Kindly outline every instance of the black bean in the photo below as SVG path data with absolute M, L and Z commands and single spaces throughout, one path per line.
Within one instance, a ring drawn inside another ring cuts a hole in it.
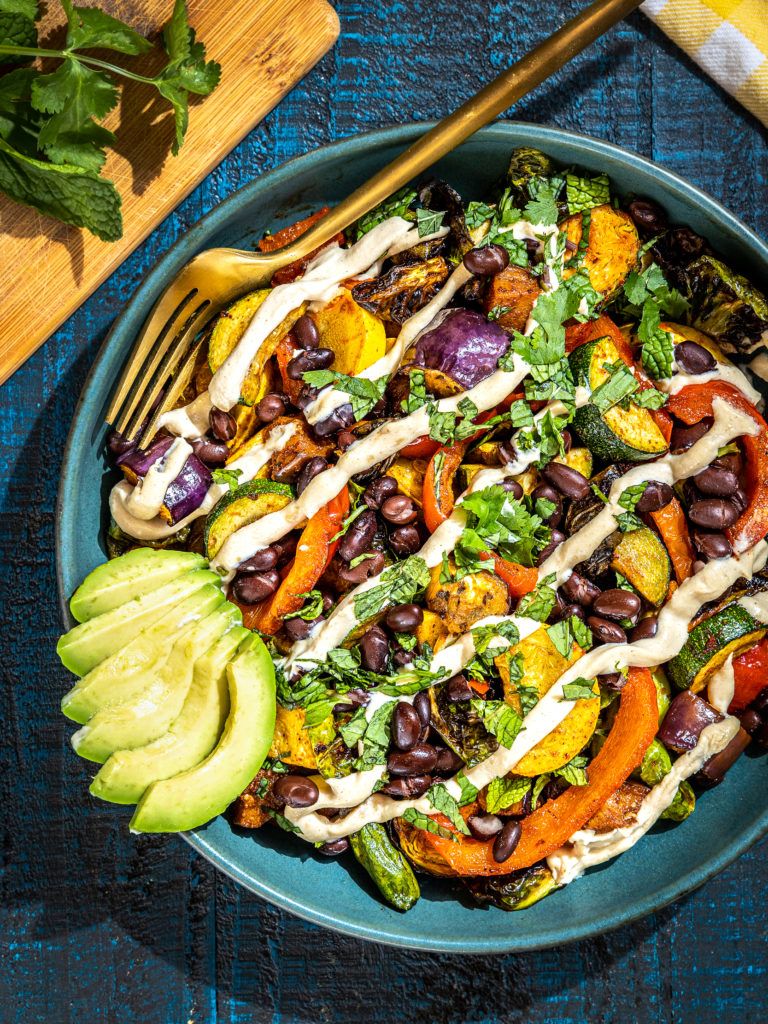
M 322 601 L 323 603 L 322 608 L 323 612 L 328 612 L 333 606 L 336 602 L 335 597 L 330 592 L 324 591 L 322 593 Z
M 647 482 L 646 486 L 636 505 L 636 510 L 641 513 L 649 513 L 657 511 L 667 506 L 674 499 L 674 491 L 670 485 L 661 481 L 652 480 Z
M 311 403 L 315 401 L 319 393 L 319 389 L 305 384 L 301 389 L 294 403 L 299 410 L 304 411 Z
M 690 507 L 688 513 L 689 517 L 696 525 L 713 530 L 722 530 L 734 524 L 739 517 L 739 511 L 735 504 L 722 498 L 707 498 L 694 502 Z
M 474 812 L 467 820 L 467 825 L 473 838 L 480 841 L 488 840 L 500 833 L 503 827 L 504 823 L 497 815 L 479 812 Z
M 475 694 L 464 675 L 457 675 L 448 680 L 446 687 L 446 693 L 450 702 L 460 702 L 470 700 Z
M 303 374 L 309 371 L 329 368 L 335 360 L 335 354 L 331 349 L 319 349 L 307 350 L 294 357 L 287 365 L 287 375 L 293 380 L 303 380 Z
M 755 699 L 751 702 L 751 707 L 761 714 L 768 712 L 768 687 L 765 687 L 760 691 Z
M 209 415 L 209 422 L 211 431 L 216 439 L 220 441 L 225 442 L 233 439 L 237 432 L 237 423 L 234 417 L 230 413 L 213 407 Z
M 739 486 L 731 495 L 731 499 L 742 514 L 747 506 L 748 501 L 746 492 L 743 487 Z
M 413 633 L 422 624 L 424 617 L 423 611 L 417 604 L 404 604 L 392 608 L 387 614 L 385 620 L 387 627 L 396 632 L 405 633 Z
M 429 727 L 431 716 L 431 706 L 429 696 L 426 691 L 420 691 L 414 698 L 413 705 L 419 717 L 422 727 Z
M 510 857 L 514 852 L 520 840 L 522 833 L 522 826 L 517 820 L 510 820 L 505 823 L 503 827 L 494 840 L 492 850 L 493 859 L 498 863 L 502 863 Z
M 550 516 L 543 521 L 551 527 L 555 527 L 559 525 L 563 514 L 561 495 L 552 487 L 547 484 L 541 484 L 533 490 L 532 494 L 533 500 L 544 499 L 553 503 L 555 507 Z
M 567 453 L 571 450 L 572 446 L 572 438 L 571 433 L 567 430 L 563 430 L 561 437 L 562 441 L 565 452 Z
M 631 642 L 654 637 L 658 630 L 658 618 L 655 614 L 642 618 L 632 632 L 630 638 Z
M 435 768 L 437 761 L 437 751 L 435 747 L 426 743 L 419 743 L 407 752 L 395 752 L 390 754 L 387 761 L 387 768 L 391 774 L 403 776 L 421 775 L 431 773 Z
M 511 495 L 513 499 L 520 500 L 523 496 L 524 492 L 522 486 L 515 480 L 511 479 L 507 479 L 502 482 L 501 486 L 503 490 Z
M 683 371 L 692 375 L 699 375 L 713 370 L 716 366 L 716 360 L 707 349 L 693 341 L 685 341 L 674 346 L 674 353 L 676 362 Z
M 677 424 L 673 427 L 671 438 L 671 449 L 678 452 L 686 450 L 693 446 L 696 442 L 708 432 L 712 425 L 713 420 L 708 417 L 698 423 L 688 426 Z
M 328 857 L 335 857 L 344 853 L 349 849 L 350 845 L 348 837 L 342 837 L 326 842 L 317 848 L 319 853 Z
M 712 466 L 726 469 L 738 475 L 741 469 L 742 463 L 740 452 L 729 452 L 720 456 L 713 461 Z
M 631 201 L 627 206 L 627 211 L 633 222 L 640 233 L 647 236 L 658 234 L 667 227 L 667 216 L 663 209 L 651 199 L 638 198 Z
M 397 525 L 405 525 L 411 523 L 417 518 L 418 514 L 413 502 L 410 498 L 405 495 L 399 494 L 388 498 L 384 501 L 381 507 L 381 511 L 382 515 L 387 521 Z
M 377 521 L 375 513 L 371 509 L 366 509 L 355 518 L 340 541 L 337 554 L 348 563 L 368 550 L 375 536 L 377 528 Z
M 333 411 L 329 416 L 313 425 L 313 431 L 318 438 L 324 438 L 332 435 L 351 426 L 355 422 L 354 413 L 350 403 L 346 403 Z
M 710 466 L 694 476 L 694 481 L 699 491 L 707 496 L 720 497 L 731 497 L 739 486 L 738 477 L 734 472 L 723 467 Z
M 275 568 L 278 561 L 278 549 L 274 546 L 270 546 L 262 549 L 257 552 L 247 560 L 239 565 L 238 569 L 238 573 L 247 574 L 251 573 L 264 572 Z
M 293 642 L 304 640 L 308 636 L 314 622 L 309 622 L 298 617 L 294 617 L 284 621 L 284 628 L 287 635 Z
M 303 314 L 294 324 L 291 332 L 302 349 L 316 349 L 319 344 L 319 331 L 313 318 L 307 314 Z
M 390 533 L 389 538 L 389 543 L 395 554 L 402 558 L 415 553 L 421 547 L 421 539 L 417 528 L 412 525 L 406 525 L 397 528 Z
M 378 626 L 372 626 L 363 636 L 360 641 L 361 660 L 363 668 L 372 672 L 383 673 L 386 669 L 389 647 L 389 643 L 386 633 Z
M 471 274 L 482 276 L 498 274 L 509 265 L 509 252 L 502 246 L 494 244 L 473 248 L 464 255 L 463 262 L 465 267 Z
M 273 393 L 268 393 L 258 402 L 255 408 L 256 415 L 261 423 L 269 423 L 285 413 L 286 409 L 286 405 L 283 399 L 279 394 Z
M 641 600 L 636 594 L 630 591 L 621 589 L 611 589 L 603 592 L 593 603 L 593 610 L 597 616 L 614 620 L 631 619 L 639 614 L 641 607 Z
M 232 585 L 234 595 L 238 602 L 248 605 L 256 604 L 271 596 L 280 587 L 281 579 L 279 574 L 275 569 L 266 572 L 249 574 L 236 577 Z
M 590 493 L 590 485 L 588 480 L 577 470 L 570 466 L 555 462 L 550 462 L 542 471 L 544 478 L 555 488 L 565 496 L 572 499 L 582 499 Z
M 756 710 L 749 708 L 739 714 L 741 726 L 745 731 L 751 735 L 758 731 L 763 724 L 763 718 Z
M 453 775 L 463 767 L 464 762 L 460 756 L 451 749 L 446 747 L 438 748 L 437 761 L 435 769 L 435 773 L 446 775 Z
M 684 257 L 694 257 L 700 255 L 707 250 L 707 243 L 703 238 L 687 226 L 679 226 L 672 229 L 669 234 L 664 240 L 666 244 L 670 246 L 673 252 Z M 686 259 L 684 263 L 689 264 L 690 259 Z
M 355 434 L 348 430 L 341 430 L 337 437 L 337 446 L 343 451 L 344 451 L 357 441 Z
M 399 668 L 402 668 L 411 663 L 414 657 L 414 652 L 408 651 L 400 646 L 396 646 L 393 653 L 392 659 L 395 666 Z
M 374 509 L 379 509 L 384 501 L 398 493 L 399 487 L 397 480 L 389 476 L 383 476 L 374 480 L 368 485 L 363 493 L 363 500 L 368 507 Z
M 277 551 L 278 559 L 277 563 L 278 567 L 282 567 L 294 557 L 298 542 L 298 535 L 292 532 L 272 544 L 271 547 Z
M 768 749 L 768 723 L 764 723 L 760 728 L 758 728 L 754 735 L 755 740 L 761 748 Z
M 539 566 L 554 552 L 557 547 L 565 541 L 565 535 L 560 531 L 552 528 L 549 543 L 540 553 L 537 560 Z
M 372 556 L 358 563 L 353 567 L 346 566 L 338 570 L 338 579 L 356 586 L 373 576 L 377 575 L 383 570 L 385 563 L 385 558 L 382 552 L 377 551 L 375 552 L 363 552 Z
M 397 704 L 393 713 L 391 730 L 392 740 L 397 748 L 402 751 L 409 751 L 418 743 L 422 728 L 422 724 L 417 711 L 408 703 L 402 701 Z
M 502 462 L 502 464 L 506 464 L 516 462 L 518 455 L 517 451 L 511 440 L 504 440 L 499 445 L 498 452 Z
M 585 617 L 585 611 L 583 607 L 574 603 L 569 604 L 565 604 L 557 609 L 557 615 L 555 621 L 563 620 L 571 618 L 573 616 L 583 620 Z
M 398 777 L 391 780 L 380 791 L 396 799 L 413 799 L 422 796 L 430 787 L 432 783 L 432 775 L 414 775 L 407 777 Z
M 286 805 L 293 808 L 304 808 L 314 805 L 319 797 L 319 791 L 317 785 L 311 778 L 305 776 L 286 774 L 278 777 L 273 784 L 272 793 Z
M 226 444 L 202 439 L 198 439 L 191 442 L 192 449 L 197 458 L 209 467 L 216 467 L 224 465 L 229 455 L 229 450 Z
M 319 791 L 315 783 L 305 775 L 282 775 L 272 783 L 272 794 L 289 807 L 310 807 L 318 801 Z
M 624 643 L 627 639 L 624 629 L 616 623 L 597 616 L 590 616 L 587 620 L 587 624 L 598 639 L 605 643 Z
M 610 692 L 620 692 L 626 684 L 627 680 L 626 676 L 619 672 L 604 674 L 597 676 L 599 685 Z
M 119 457 L 124 455 L 136 447 L 136 441 L 128 439 L 116 430 L 111 430 L 107 436 L 107 448 L 112 455 Z
M 315 456 L 308 461 L 303 467 L 298 475 L 296 483 L 296 494 L 300 496 L 313 479 L 328 468 L 328 463 L 326 459 L 320 456 Z
M 705 556 L 707 560 L 729 557 L 732 553 L 732 547 L 726 536 L 722 533 L 718 532 L 710 532 L 702 530 L 695 530 L 693 534 L 693 539 L 696 546 L 700 553 Z
M 587 607 L 591 606 L 595 600 L 600 594 L 600 589 L 588 579 L 573 571 L 567 580 L 562 584 L 561 589 L 569 601 Z

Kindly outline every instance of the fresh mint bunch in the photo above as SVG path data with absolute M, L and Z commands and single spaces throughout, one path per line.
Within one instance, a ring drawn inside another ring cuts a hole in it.
M 205 49 L 189 26 L 185 0 L 175 0 L 173 12 L 161 35 L 167 63 L 151 78 L 92 55 L 87 51 L 110 51 L 133 58 L 152 50 L 152 43 L 129 26 L 97 8 L 74 6 L 70 0 L 60 0 L 68 23 L 63 50 L 39 47 L 36 22 L 40 14 L 36 0 L 0 0 L 0 66 L 15 66 L 0 77 L 0 193 L 71 225 L 86 228 L 104 241 L 114 241 L 122 236 L 121 198 L 112 182 L 100 176 L 107 148 L 115 143 L 115 135 L 100 123 L 118 102 L 120 77 L 153 87 L 172 107 L 175 125 L 172 153 L 177 154 L 187 131 L 189 94 L 208 95 L 218 84 L 221 66 L 205 59 Z M 37 57 L 60 63 L 50 72 L 23 65 Z

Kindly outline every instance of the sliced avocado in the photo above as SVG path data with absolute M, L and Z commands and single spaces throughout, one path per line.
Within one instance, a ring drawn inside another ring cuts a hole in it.
M 208 584 L 170 609 L 162 619 L 145 629 L 129 643 L 104 660 L 78 681 L 62 700 L 62 712 L 73 720 L 83 725 L 104 706 L 126 703 L 138 698 L 157 676 L 167 661 L 174 644 L 185 624 L 204 618 L 225 602 L 225 596 L 216 584 Z
M 194 666 L 192 683 L 180 714 L 165 734 L 146 746 L 130 750 L 120 750 L 112 754 L 93 780 L 90 791 L 93 795 L 115 803 L 126 804 L 136 803 L 149 785 L 158 780 L 170 778 L 200 763 L 214 748 L 223 730 L 229 710 L 229 694 L 226 668 L 240 644 L 248 635 L 248 630 L 236 625 L 220 639 Z
M 201 555 L 185 551 L 156 550 L 149 548 L 136 548 L 95 568 L 85 579 L 75 592 L 70 601 L 70 612 L 77 622 L 81 623 L 112 610 L 132 599 L 159 588 L 187 572 L 205 567 L 205 560 Z
M 202 825 L 223 811 L 245 788 L 255 775 L 267 755 L 274 731 L 276 712 L 274 665 L 263 642 L 254 634 L 243 642 L 237 656 L 227 667 L 230 697 L 230 710 L 222 736 L 212 753 L 198 765 L 169 779 L 156 782 L 142 796 L 131 822 L 131 829 L 137 832 L 170 832 L 188 830 Z
M 57 645 L 57 652 L 63 664 L 75 674 L 83 676 L 107 657 L 126 645 L 144 629 L 160 619 L 172 607 L 190 594 L 210 583 L 221 584 L 220 578 L 210 570 L 194 570 L 159 588 L 134 599 L 104 614 L 80 624 L 61 637 Z
M 98 711 L 72 738 L 72 746 L 81 757 L 103 763 L 114 751 L 144 746 L 165 733 L 180 712 L 192 681 L 194 663 L 232 626 L 240 623 L 240 613 L 236 606 L 226 602 L 209 615 L 188 625 L 176 641 L 165 664 L 149 685 L 135 701 L 123 704 L 111 704 Z

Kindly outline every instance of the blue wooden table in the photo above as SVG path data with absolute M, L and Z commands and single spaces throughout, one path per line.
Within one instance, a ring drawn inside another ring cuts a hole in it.
M 368 128 L 442 116 L 584 2 L 575 0 L 547 6 L 515 0 L 458 4 L 453 0 L 392 0 L 379 4 L 339 0 L 342 35 L 334 51 L 201 185 L 0 392 L 0 461 L 3 631 L 0 736 L 2 755 L 0 914 L 0 1024 L 112 1024 L 234 1024 L 343 1022 L 473 1024 L 477 1022 L 763 1021 L 768 997 L 765 921 L 768 843 L 760 844 L 703 889 L 635 926 L 571 946 L 529 955 L 473 960 L 400 952 L 323 932 L 261 902 L 199 860 L 179 838 L 130 838 L 115 812 L 87 797 L 87 767 L 72 754 L 57 702 L 68 683 L 52 652 L 59 626 L 54 579 L 54 508 L 63 444 L 84 377 L 115 315 L 154 261 L 202 214 L 256 175 L 321 144 Z M 648 156 L 711 192 L 762 234 L 768 236 L 768 135 L 638 13 L 516 108 L 515 116 L 604 138 Z

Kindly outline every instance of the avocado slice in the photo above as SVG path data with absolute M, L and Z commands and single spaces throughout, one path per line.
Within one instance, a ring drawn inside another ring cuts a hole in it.
M 276 710 L 274 666 L 267 650 L 260 638 L 253 634 L 244 641 L 237 656 L 227 667 L 230 698 L 230 710 L 222 736 L 212 753 L 198 765 L 171 778 L 153 783 L 141 798 L 131 821 L 131 829 L 137 832 L 176 832 L 198 827 L 224 811 L 252 780 L 267 755 L 274 731 Z
M 201 569 L 186 574 L 155 590 L 144 594 L 104 614 L 80 624 L 61 637 L 57 645 L 57 652 L 63 664 L 71 671 L 78 675 L 83 676 L 107 657 L 130 642 L 144 629 L 160 619 L 169 609 L 189 595 L 209 583 L 221 584 L 220 578 L 213 572 Z
M 214 748 L 223 730 L 229 709 L 229 695 L 226 667 L 249 632 L 244 627 L 234 626 L 194 665 L 192 683 L 181 712 L 166 733 L 146 746 L 130 750 L 120 750 L 113 753 L 99 771 L 90 787 L 91 794 L 105 800 L 121 804 L 135 804 L 149 785 L 158 780 L 172 777 L 200 763 Z
M 150 685 L 167 661 L 174 643 L 185 625 L 208 615 L 225 602 L 225 596 L 216 584 L 208 584 L 170 609 L 162 619 L 145 629 L 129 643 L 104 660 L 78 681 L 62 700 L 61 709 L 66 716 L 83 725 L 104 706 L 127 703 L 137 698 Z
M 77 622 L 81 623 L 112 610 L 141 595 L 157 589 L 188 572 L 205 567 L 206 561 L 201 555 L 185 551 L 158 550 L 149 548 L 136 548 L 123 555 L 96 567 L 76 590 L 70 601 L 70 612 Z
M 72 738 L 72 746 L 81 757 L 103 763 L 114 751 L 144 746 L 165 733 L 180 712 L 192 681 L 194 664 L 227 630 L 241 621 L 239 608 L 225 601 L 221 606 L 205 618 L 190 623 L 183 631 L 174 644 L 167 660 L 160 671 L 135 701 L 123 704 L 111 704 L 98 711 Z

